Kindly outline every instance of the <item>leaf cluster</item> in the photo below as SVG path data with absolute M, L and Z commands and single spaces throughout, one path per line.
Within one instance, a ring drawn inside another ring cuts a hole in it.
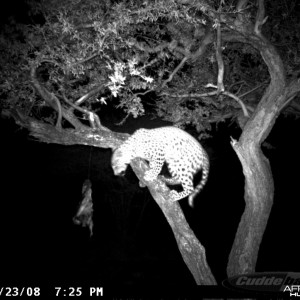
M 28 4 L 27 23 L 20 24 L 14 19 L 3 28 L 0 36 L 1 64 L 1 74 L 0 79 L 2 107 L 19 107 L 28 114 L 34 114 L 35 108 L 46 104 L 42 96 L 32 87 L 31 69 L 36 67 L 39 82 L 59 99 L 63 99 L 63 94 L 73 104 L 85 95 L 90 95 L 82 105 L 91 109 L 91 103 L 103 104 L 108 103 L 123 109 L 127 115 L 139 116 L 145 113 L 145 103 L 156 105 L 156 115 L 179 125 L 192 124 L 200 131 L 210 130 L 212 123 L 222 121 L 228 118 L 237 118 L 241 110 L 240 106 L 227 96 L 217 94 L 202 96 L 212 91 L 206 84 L 215 85 L 219 71 L 216 56 L 216 30 L 217 19 L 210 17 L 221 7 L 224 16 L 229 20 L 221 24 L 223 34 L 232 33 L 229 28 L 231 20 L 241 14 L 247 21 L 255 18 L 255 3 L 250 1 L 248 8 L 240 12 L 235 11 L 235 2 L 223 2 L 220 7 L 218 1 L 184 1 L 166 0 L 146 1 L 46 0 L 41 1 L 29 0 Z M 224 40 L 222 44 L 222 54 L 225 72 L 224 83 L 226 90 L 239 96 L 246 94 L 242 99 L 249 107 L 254 108 L 260 98 L 269 79 L 269 74 L 259 52 L 247 43 L 234 43 Z M 268 1 L 266 6 L 272 18 L 265 28 L 265 34 L 275 43 L 280 42 L 279 47 L 287 66 L 287 73 L 294 76 L 299 62 L 299 22 L 295 14 L 296 1 L 280 3 L 280 12 L 278 15 L 278 1 L 272 2 Z M 295 24 L 293 30 L 288 29 L 288 16 Z M 251 89 L 255 89 L 255 96 L 251 93 L 247 94 Z M 276 31 L 272 28 L 284 28 Z M 147 97 L 151 91 L 153 97 Z M 209 42 L 203 43 L 206 38 Z

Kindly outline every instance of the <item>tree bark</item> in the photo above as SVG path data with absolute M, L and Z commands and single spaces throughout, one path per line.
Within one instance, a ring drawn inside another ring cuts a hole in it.
M 257 141 L 247 141 L 243 143 L 233 141 L 232 145 L 240 160 L 242 165 L 245 178 L 245 197 L 246 206 L 240 222 L 229 258 L 227 273 L 229 277 L 236 275 L 254 272 L 258 254 L 259 247 L 265 230 L 273 202 L 274 190 L 274 186 L 273 179 L 269 163 L 267 159 L 263 154 Z
M 257 36 L 252 39 L 252 44 L 258 48 L 269 70 L 271 81 L 261 101 L 252 116 L 246 124 L 242 134 L 238 142 L 233 140 L 232 145 L 241 162 L 245 179 L 245 197 L 246 206 L 240 222 L 229 258 L 227 269 L 228 277 L 236 275 L 254 272 L 259 248 L 268 220 L 273 203 L 274 191 L 274 185 L 273 178 L 269 162 L 262 152 L 260 147 L 262 143 L 266 138 L 271 130 L 280 111 L 287 98 L 284 67 L 281 60 L 274 47 L 270 44 L 261 36 Z
M 151 182 L 146 182 L 143 178 L 144 171 L 146 171 L 148 167 L 146 163 L 139 159 L 136 159 L 130 163 L 135 173 L 143 185 L 147 185 L 152 196 L 157 203 L 164 214 L 173 232 L 180 252 L 185 263 L 195 279 L 197 285 L 216 285 L 216 281 L 207 263 L 206 258 L 205 249 L 201 244 L 188 224 L 186 220 L 179 204 L 177 201 L 174 202 L 169 199 L 169 190 L 163 182 L 158 179 Z
M 131 135 L 125 133 L 121 133 L 98 129 L 93 129 L 89 127 L 82 124 L 80 129 L 61 129 L 54 126 L 24 115 L 16 110 L 5 110 L 1 113 L 7 117 L 13 117 L 16 123 L 22 127 L 28 130 L 30 135 L 39 141 L 47 143 L 51 143 L 65 145 L 86 145 L 93 146 L 101 148 L 108 148 L 115 149 Z

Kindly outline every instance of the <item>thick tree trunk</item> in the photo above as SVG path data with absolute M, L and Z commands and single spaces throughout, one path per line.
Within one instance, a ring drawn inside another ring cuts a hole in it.
M 229 261 L 227 271 L 229 277 L 234 275 L 254 272 L 259 248 L 272 206 L 274 193 L 274 185 L 270 166 L 268 161 L 261 151 L 259 145 L 256 141 L 246 140 L 243 144 L 233 141 L 232 145 L 238 156 L 242 164 L 245 177 L 245 199 L 246 205 L 244 213 L 241 219 L 232 250 L 229 257 Z
M 259 51 L 268 68 L 270 76 L 270 83 L 255 111 L 244 127 L 243 132 L 238 142 L 233 141 L 232 145 L 240 160 L 242 165 L 245 178 L 245 198 L 246 206 L 238 228 L 233 246 L 230 254 L 227 269 L 228 276 L 254 272 L 259 248 L 267 223 L 273 202 L 274 192 L 274 186 L 273 179 L 269 162 L 260 149 L 261 145 L 268 135 L 271 130 L 280 111 L 293 99 L 300 89 L 300 82 L 296 79 L 287 85 L 284 67 L 281 59 L 276 50 L 264 37 L 261 32 L 261 28 L 266 21 L 265 15 L 264 0 L 258 0 L 258 9 L 254 27 L 251 22 L 244 19 L 237 18 L 233 27 L 235 32 L 222 35 L 224 41 L 236 41 L 249 44 Z M 240 0 L 237 6 L 237 12 L 247 6 L 248 1 Z
M 269 134 L 282 107 L 287 98 L 287 91 L 285 83 L 285 75 L 282 62 L 274 47 L 261 37 L 257 46 L 269 69 L 271 80 L 270 84 L 256 110 L 246 125 L 238 142 L 233 140 L 232 145 L 240 160 L 242 165 L 245 178 L 245 210 L 241 219 L 232 249 L 229 258 L 227 269 L 227 273 L 229 277 L 235 275 L 254 272 L 257 259 L 258 252 L 273 203 L 274 191 L 274 186 L 272 174 L 269 162 L 262 152 L 260 147 L 262 143 Z

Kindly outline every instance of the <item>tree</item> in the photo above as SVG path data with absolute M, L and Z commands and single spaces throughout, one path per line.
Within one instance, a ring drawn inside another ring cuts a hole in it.
M 126 116 L 121 123 L 129 116 L 138 117 L 146 113 L 148 107 L 156 106 L 150 112 L 180 127 L 194 126 L 202 139 L 208 136 L 212 126 L 230 118 L 240 126 L 242 133 L 238 141 L 232 139 L 232 146 L 242 165 L 245 181 L 245 209 L 240 222 L 229 259 L 227 271 L 228 276 L 254 272 L 259 248 L 272 206 L 274 194 L 274 184 L 269 162 L 260 147 L 272 129 L 277 117 L 281 113 L 299 116 L 299 59 L 297 55 L 299 44 L 289 44 L 290 39 L 299 39 L 299 25 L 296 21 L 298 2 L 291 0 L 288 8 L 279 2 L 238 0 L 229 2 L 208 0 L 130 1 L 69 1 L 28 1 L 28 16 L 22 25 L 14 20 L 2 29 L 1 40 L 1 93 L 2 115 L 12 116 L 17 124 L 28 129 L 32 136 L 43 142 L 70 145 L 79 144 L 116 149 L 129 135 L 113 132 L 103 125 L 97 112 L 109 102 L 124 110 Z M 163 212 L 173 231 L 180 251 L 197 284 L 215 284 L 215 280 L 206 262 L 205 251 L 186 221 L 179 205 L 168 201 L 168 188 L 160 181 L 146 182 L 143 177 L 147 164 L 139 159 L 132 162 L 132 168 L 141 182 L 146 185 Z M 292 19 L 296 25 L 293 30 L 280 32 L 271 29 L 287 26 Z M 284 46 L 275 48 L 273 44 L 283 41 L 288 41 Z M 278 15 L 279 8 L 283 14 Z

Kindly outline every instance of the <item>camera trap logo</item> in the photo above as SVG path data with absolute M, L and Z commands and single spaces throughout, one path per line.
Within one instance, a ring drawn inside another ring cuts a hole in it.
M 232 277 L 227 279 L 222 282 L 223 286 L 229 289 L 238 291 L 249 292 L 253 292 L 259 294 L 264 294 L 275 293 L 292 297 L 296 297 L 300 299 L 300 273 L 288 272 L 264 272 L 262 273 L 245 274 L 241 275 Z

